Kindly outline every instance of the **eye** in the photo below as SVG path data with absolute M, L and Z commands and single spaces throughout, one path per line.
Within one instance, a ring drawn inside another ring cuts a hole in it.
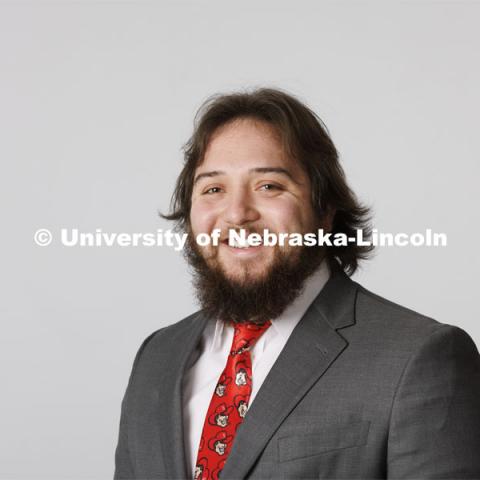
M 211 194 L 218 193 L 222 190 L 221 189 L 220 187 L 211 187 L 207 189 L 202 193 L 203 195 L 208 194 L 206 195 Z
M 260 186 L 260 190 L 266 191 L 270 191 L 281 190 L 281 187 L 278 185 L 271 183 L 267 183 Z

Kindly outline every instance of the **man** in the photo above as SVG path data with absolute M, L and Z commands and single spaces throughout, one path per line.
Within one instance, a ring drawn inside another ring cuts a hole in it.
M 185 254 L 193 270 L 195 288 L 202 310 L 147 337 L 137 353 L 123 402 L 116 456 L 115 479 L 150 479 L 411 478 L 480 478 L 480 356 L 470 337 L 460 328 L 438 322 L 376 296 L 349 278 L 370 249 L 360 245 L 330 247 L 248 245 L 228 242 L 230 232 L 302 233 L 325 231 L 350 235 L 362 227 L 368 236 L 368 210 L 360 205 L 347 185 L 334 146 L 321 121 L 302 103 L 280 90 L 262 89 L 251 92 L 219 96 L 204 104 L 185 152 L 185 166 L 179 177 L 169 218 L 189 235 Z M 220 243 L 201 246 L 194 240 L 199 233 L 212 234 L 219 230 Z

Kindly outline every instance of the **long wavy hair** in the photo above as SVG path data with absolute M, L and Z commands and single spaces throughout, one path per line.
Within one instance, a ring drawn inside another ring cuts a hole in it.
M 298 162 L 310 178 L 312 206 L 320 219 L 328 211 L 334 212 L 331 234 L 344 233 L 348 238 L 355 237 L 357 229 L 363 229 L 363 237 L 366 241 L 371 236 L 370 209 L 359 202 L 347 183 L 344 172 L 339 162 L 338 153 L 323 121 L 308 107 L 290 94 L 275 88 L 259 88 L 252 91 L 245 91 L 213 95 L 202 104 L 195 117 L 193 134 L 183 148 L 184 154 L 184 166 L 177 180 L 170 204 L 170 214 L 159 214 L 163 218 L 176 222 L 176 229 L 183 231 L 188 231 L 194 175 L 197 168 L 202 163 L 206 149 L 213 133 L 220 127 L 236 119 L 249 118 L 265 122 L 273 126 L 279 134 L 284 148 L 291 158 Z M 341 267 L 349 276 L 357 270 L 360 261 L 369 257 L 374 246 L 356 244 L 348 242 L 347 246 L 328 246 L 326 255 L 331 267 Z

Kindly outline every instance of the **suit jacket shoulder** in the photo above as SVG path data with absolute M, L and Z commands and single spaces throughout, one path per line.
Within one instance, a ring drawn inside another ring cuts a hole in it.
M 455 329 L 463 331 L 461 328 L 441 322 L 378 295 L 358 284 L 358 290 L 355 309 L 355 319 L 358 326 L 357 330 L 372 335 L 372 339 L 381 337 L 384 343 L 390 347 L 405 348 L 411 352 L 420 347 L 432 335 L 440 330 L 449 329 Z
M 199 310 L 174 323 L 161 328 L 148 335 L 142 343 L 137 353 L 137 357 L 144 352 L 147 353 L 153 350 L 160 348 L 164 345 L 170 345 L 174 342 L 181 340 L 187 333 L 191 331 L 192 327 L 202 316 L 202 311 Z

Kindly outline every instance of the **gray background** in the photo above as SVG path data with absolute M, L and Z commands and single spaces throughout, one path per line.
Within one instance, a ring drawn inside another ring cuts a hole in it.
M 45 249 L 34 245 L 33 234 L 39 228 L 50 228 L 54 234 L 62 227 L 105 231 L 148 232 L 170 226 L 156 216 L 156 209 L 166 209 L 182 159 L 180 148 L 191 132 L 193 115 L 202 101 L 213 92 L 256 86 L 278 86 L 302 98 L 324 119 L 337 145 L 350 183 L 360 198 L 373 206 L 378 230 L 414 232 L 429 228 L 449 234 L 448 248 L 382 248 L 355 278 L 372 291 L 439 320 L 462 327 L 480 344 L 478 288 L 478 195 L 479 29 L 480 5 L 476 2 L 361 2 L 287 2 L 278 0 L 259 2 L 192 1 L 126 2 L 1 2 L 0 8 L 1 227 L 1 290 L 0 379 L 2 384 L 0 418 L 0 478 L 99 479 L 111 477 L 121 401 L 136 349 L 149 333 L 192 312 L 195 306 L 186 267 L 180 254 L 168 248 L 64 248 L 55 242 Z

